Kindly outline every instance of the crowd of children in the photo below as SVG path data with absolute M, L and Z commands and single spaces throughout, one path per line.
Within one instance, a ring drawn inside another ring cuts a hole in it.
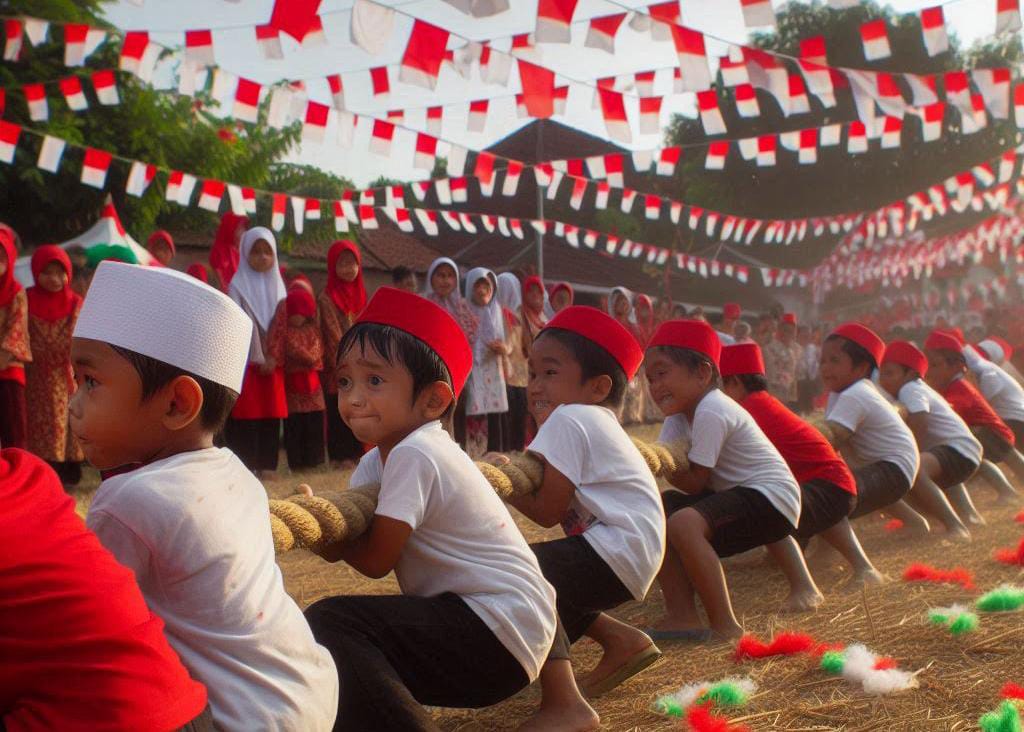
M 437 259 L 427 271 L 424 295 L 408 269 L 368 299 L 357 245 L 339 240 L 328 251 L 327 287 L 317 296 L 305 277 L 282 278 L 273 232 L 226 216 L 210 261 L 227 294 L 208 285 L 209 276 L 104 261 L 83 300 L 73 289 L 73 263 L 59 247 L 40 246 L 32 256 L 33 287 L 24 292 L 11 275 L 15 241 L 0 227 L 0 494 L 10 505 L 0 524 L 21 533 L 16 551 L 0 553 L 0 585 L 18 610 L 0 613 L 0 677 L 0 721 L 9 730 L 45 727 L 159 730 L 436 729 L 429 707 L 481 707 L 499 702 L 539 679 L 541 702 L 523 730 L 594 730 L 600 722 L 589 701 L 641 672 L 661 656 L 657 643 L 698 642 L 741 634 L 721 559 L 765 546 L 789 583 L 788 610 L 810 610 L 823 600 L 803 555 L 813 540 L 830 544 L 850 563 L 852 585 L 885 581 L 856 537 L 853 520 L 882 510 L 922 533 L 937 521 L 953 539 L 965 540 L 982 520 L 966 484 L 977 474 L 1008 499 L 1016 495 L 997 463 L 1023 478 L 1024 392 L 1010 364 L 1010 344 L 993 337 L 971 346 L 956 330 L 936 329 L 920 344 L 883 338 L 861 323 L 841 323 L 818 344 L 791 314 L 757 329 L 761 345 L 746 336 L 739 306 L 728 304 L 718 327 L 617 287 L 601 309 L 573 304 L 573 288 L 477 267 L 463 277 L 453 259 Z M 327 597 L 302 610 L 287 594 L 274 555 L 266 493 L 257 476 L 276 469 L 282 432 L 290 468 L 311 468 L 329 459 L 355 467 L 349 487 L 377 487 L 375 517 L 359 539 L 315 545 L 315 553 L 376 579 L 394 571 L 402 594 Z M 506 462 L 503 453 L 526 448 L 543 466 L 537 491 L 508 502 L 541 527 L 560 526 L 565 537 L 529 545 L 472 458 Z M 661 442 L 686 446 L 686 465 L 670 476 L 663 492 L 622 424 L 662 416 Z M 73 482 L 84 458 L 103 476 L 83 525 L 56 481 Z M 625 602 L 644 600 L 657 579 L 665 614 L 645 629 L 623 623 L 609 614 Z M 603 656 L 586 676 L 575 678 L 570 645 L 585 635 L 600 644 Z M 819 429 L 798 411 L 817 378 L 828 392 Z M 174 242 L 157 232 L 150 244 L 171 262 Z M 81 687 L 87 678 L 89 695 L 55 693 Z M 66 688 L 53 683 L 73 674 L 80 680 Z

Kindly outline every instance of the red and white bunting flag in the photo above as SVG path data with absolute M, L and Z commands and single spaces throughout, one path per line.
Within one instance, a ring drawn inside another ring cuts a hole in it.
M 446 224 L 454 231 L 461 231 L 461 227 L 457 215 L 453 212 L 446 210 L 441 210 L 439 213 Z
M 171 179 L 169 179 L 166 197 L 167 201 L 172 201 L 182 206 L 189 206 L 193 192 L 198 182 L 195 176 L 187 173 L 179 173 L 175 181 L 173 172 Z M 174 195 L 172 199 L 172 191 Z
M 634 189 L 623 188 L 621 192 L 620 210 L 624 213 L 630 213 L 632 209 L 637 193 Z
M 323 143 L 328 120 L 329 116 L 330 108 L 326 105 L 311 101 L 307 101 L 305 115 L 302 130 L 302 137 L 303 141 L 318 143 Z
M 798 74 L 788 74 L 789 101 L 789 114 L 793 114 L 806 113 L 810 111 L 810 105 L 804 78 Z
M 468 201 L 468 185 L 465 177 L 450 178 L 450 183 L 452 195 L 452 200 L 457 203 L 464 203 Z
M 177 202 L 181 187 L 184 175 L 181 171 L 172 170 L 169 174 L 165 192 L 165 199 L 169 202 Z
M 747 28 L 770 26 L 774 27 L 776 24 L 776 17 L 770 0 L 740 0 L 745 24 Z
M 524 106 L 528 115 L 535 118 L 548 118 L 555 112 L 554 101 L 554 72 L 518 58 L 518 64 L 520 79 L 523 91 L 522 97 Z
M 679 147 L 668 147 L 659 151 L 657 159 L 656 174 L 663 176 L 673 176 L 680 157 L 682 149 Z
M 760 115 L 760 110 L 754 87 L 749 82 L 736 86 L 734 92 L 737 111 L 740 117 L 747 118 L 756 117 Z
M 936 75 L 924 75 L 904 74 L 903 77 L 910 87 L 912 92 L 911 104 L 916 107 L 922 107 L 935 103 L 940 100 L 937 91 Z
M 242 204 L 242 208 L 245 213 L 252 215 L 256 214 L 257 210 L 255 192 L 253 188 L 249 187 L 242 187 L 241 190 Z
M 821 147 L 836 146 L 840 144 L 841 140 L 842 125 L 836 122 L 835 124 L 827 125 L 820 128 L 819 139 L 819 144 Z
M 878 72 L 875 76 L 876 87 L 877 91 L 876 101 L 884 115 L 902 117 L 908 108 L 902 96 L 902 92 L 892 75 L 884 72 Z
M 598 155 L 586 158 L 585 163 L 586 163 L 587 173 L 591 179 L 602 179 L 606 178 L 605 159 L 603 155 Z
M 390 90 L 390 84 L 387 65 L 370 69 L 372 91 L 374 98 L 385 96 L 389 94 Z
M 65 66 L 71 67 L 82 66 L 87 59 L 106 39 L 106 31 L 95 29 L 83 24 L 66 24 L 64 28 L 65 54 Z
M 342 206 L 341 201 L 335 200 L 332 204 L 336 232 L 347 232 L 349 229 L 349 222 Z
M 969 82 L 966 72 L 962 71 L 951 71 L 944 74 L 944 82 L 947 101 L 952 105 L 960 109 L 963 114 L 972 114 L 973 110 L 971 104 Z
M 3 59 L 6 61 L 17 61 L 21 51 L 23 40 L 23 30 L 21 22 L 16 19 L 7 19 L 5 22 L 5 46 Z
M 760 167 L 767 167 L 774 166 L 776 162 L 777 135 L 770 134 L 764 135 L 758 137 L 758 142 L 757 165 Z
M 858 154 L 866 152 L 868 148 L 866 128 L 863 122 L 857 120 L 849 123 L 847 130 L 847 152 L 853 154 Z
M 258 111 L 261 91 L 263 87 L 258 83 L 239 76 L 235 94 L 232 116 L 239 120 L 255 124 L 258 120 Z
M 22 128 L 18 125 L 0 119 L 0 161 L 10 164 L 13 160 L 17 145 L 21 132 Z
M 604 156 L 604 165 L 605 175 L 609 185 L 618 188 L 622 187 L 624 182 L 624 159 L 622 154 L 612 153 Z
M 130 170 L 126 185 L 126 193 L 133 196 L 142 197 L 155 177 L 156 171 L 155 166 L 138 161 L 133 161 Z
M 395 129 L 394 125 L 383 120 L 374 120 L 369 147 L 370 151 L 378 155 L 387 156 L 390 154 L 392 141 Z
M 863 23 L 860 27 L 860 32 L 866 60 L 872 61 L 890 57 L 891 52 L 887 28 L 884 19 L 877 19 Z
M 992 186 L 996 181 L 996 174 L 989 162 L 971 167 L 971 173 L 980 184 L 986 187 Z
M 654 95 L 655 71 L 645 71 L 643 72 L 637 72 L 633 75 L 635 88 L 637 93 L 640 97 L 649 97 Z
M 340 74 L 327 75 L 328 84 L 331 95 L 334 108 L 338 110 L 345 110 L 345 98 L 343 81 Z
M 698 228 L 700 220 L 704 213 L 704 209 L 700 207 L 690 206 L 688 218 L 688 224 L 691 230 L 696 231 Z
M 59 80 L 59 87 L 70 109 L 74 111 L 82 111 L 88 108 L 87 100 L 84 94 L 80 79 L 76 75 Z
M 261 25 L 255 27 L 255 34 L 257 43 L 264 59 L 271 60 L 276 60 L 283 59 L 283 52 L 278 29 L 269 25 Z
M 590 48 L 594 48 L 614 54 L 615 50 L 615 37 L 626 15 L 625 13 L 594 18 L 590 20 L 587 34 L 584 45 Z
M 386 205 L 396 208 L 405 208 L 405 194 L 404 187 L 400 185 L 395 185 L 385 187 Z
M 980 93 L 976 94 L 972 94 L 970 98 L 971 108 L 969 112 L 964 110 L 962 114 L 962 130 L 963 134 L 972 134 L 979 131 L 987 126 L 987 115 L 983 96 Z
M 735 87 L 741 84 L 749 84 L 749 76 L 745 62 L 742 57 L 737 60 L 733 60 L 728 56 L 722 56 L 719 60 L 719 69 L 722 76 L 723 85 L 727 87 Z M 680 88 L 676 93 L 682 91 Z
M 824 36 L 818 36 L 808 37 L 801 39 L 800 44 L 799 59 L 823 66 L 828 66 L 826 42 Z
M 644 198 L 644 207 L 646 219 L 653 220 L 660 218 L 660 214 L 662 199 L 658 195 L 647 194 Z
M 487 214 L 480 214 L 480 220 L 482 225 L 487 233 L 493 234 L 496 229 L 496 216 Z
M 359 192 L 359 201 L 360 205 L 368 205 L 372 206 L 376 205 L 376 190 L 372 189 L 365 189 Z
M 631 27 L 639 31 L 646 30 L 648 24 L 654 41 L 667 41 L 671 36 L 671 27 L 678 25 L 682 19 L 678 0 L 668 0 L 668 1 L 647 6 L 647 16 L 637 12 L 631 21 Z
M 326 45 L 327 41 L 323 26 L 321 16 L 315 15 L 309 25 L 308 31 L 301 41 L 301 46 L 305 49 Z
M 565 115 L 569 88 L 568 86 L 563 86 L 559 87 L 556 87 L 553 92 L 553 113 L 556 115 Z
M 44 134 L 44 138 L 37 161 L 37 167 L 52 173 L 56 173 L 60 163 L 66 144 L 64 140 Z
M 481 133 L 485 130 L 487 116 L 489 105 L 489 100 L 484 99 L 469 102 L 467 131 L 477 133 Z
M 697 92 L 698 109 L 705 135 L 718 135 L 727 133 L 727 129 L 719 107 L 717 92 L 714 88 Z
M 1000 160 L 999 171 L 999 183 L 1006 183 L 1010 181 L 1013 176 L 1013 173 L 1016 167 L 1016 153 L 1011 150 L 1003 153 Z
M 720 218 L 720 213 L 712 211 L 708 211 L 705 220 L 705 232 L 708 237 L 714 236 L 717 225 Z
M 95 71 L 91 76 L 92 83 L 98 100 L 101 104 L 106 106 L 119 104 L 120 101 L 114 73 L 110 70 Z
M 111 153 L 86 147 L 81 175 L 81 182 L 92 187 L 103 189 L 112 158 Z
M 148 33 L 143 31 L 128 31 L 124 37 L 119 65 L 120 69 L 134 74 L 141 80 L 145 82 L 151 81 L 154 68 L 160 53 L 160 46 L 150 41 Z
M 494 168 L 495 160 L 495 156 L 489 153 L 481 151 L 477 155 L 473 175 L 477 178 L 481 192 L 486 197 L 492 197 L 496 181 L 496 177 Z
M 707 60 L 704 36 L 701 32 L 677 25 L 671 26 L 672 37 L 676 50 L 681 78 L 681 86 L 684 91 L 699 91 L 707 89 L 711 86 L 711 78 Z M 678 9 L 678 2 L 671 3 Z
M 1019 4 L 1019 0 L 997 0 L 996 7 L 996 25 L 995 32 L 997 36 L 1004 33 L 1014 33 L 1020 31 L 1022 27 Z
M 439 179 L 434 182 L 435 195 L 440 204 L 446 206 L 451 205 L 452 201 L 450 179 Z
M 985 68 L 972 70 L 972 76 L 975 84 L 982 95 L 986 106 L 992 116 L 997 119 L 1007 119 L 1009 114 L 1010 68 Z
M 422 133 L 417 133 L 414 158 L 414 167 L 428 171 L 433 169 L 436 159 L 436 149 L 438 140 L 434 136 Z
M 211 30 L 186 30 L 185 35 L 185 59 L 198 67 L 206 67 L 215 65 L 215 60 L 212 34 Z
M 630 155 L 635 172 L 640 173 L 644 173 L 649 171 L 653 162 L 653 151 L 641 149 L 635 150 Z
M 524 234 L 521 220 L 517 218 L 511 218 L 509 221 L 509 227 L 514 237 L 519 240 L 524 240 Z
M 34 121 L 44 121 L 48 119 L 48 107 L 45 86 L 41 83 L 35 84 L 26 84 L 22 87 L 22 91 L 26 100 L 30 119 Z
M 543 187 L 547 187 L 551 185 L 554 171 L 552 165 L 546 162 L 534 164 L 534 174 L 537 185 Z
M 640 134 L 645 135 L 655 135 L 662 132 L 662 97 L 658 96 L 645 96 L 640 98 Z
M 597 240 L 599 233 L 592 230 L 587 229 L 585 232 L 583 242 L 585 246 L 591 249 L 595 248 Z
M 941 5 L 920 10 L 920 17 L 924 46 L 929 56 L 933 57 L 948 50 L 949 48 L 948 36 L 945 24 L 944 12 Z
M 33 47 L 38 46 L 46 41 L 49 28 L 49 22 L 35 18 L 26 17 L 22 19 L 24 24 L 24 32 Z
M 1014 88 L 1014 118 L 1016 125 L 1019 129 L 1024 129 L 1024 83 L 1017 83 Z
M 881 137 L 881 145 L 882 149 L 890 149 L 899 148 L 901 143 L 902 119 L 898 117 L 887 116 L 885 118 L 884 125 Z
M 321 220 L 321 205 L 319 200 L 315 198 L 305 198 L 304 213 L 304 218 L 308 220 Z
M 799 131 L 799 142 L 798 159 L 800 164 L 812 164 L 817 162 L 818 130 L 815 127 Z
M 754 137 L 737 139 L 737 144 L 742 158 L 746 161 L 754 160 L 757 156 L 758 146 L 756 137 Z
M 499 85 L 503 87 L 507 86 L 511 70 L 513 58 L 510 54 L 493 51 L 488 45 L 484 44 L 481 49 L 479 61 L 481 80 L 486 83 Z
M 801 59 L 798 64 L 808 90 L 817 97 L 824 107 L 831 108 L 836 105 L 832 72 L 828 67 L 812 61 Z
M 609 136 L 614 140 L 626 144 L 632 143 L 632 136 L 622 94 L 606 89 L 598 88 L 602 113 Z
M 596 184 L 595 204 L 594 205 L 595 209 L 602 210 L 606 209 L 611 188 L 611 187 L 606 181 L 601 181 Z
M 212 212 L 218 212 L 225 188 L 225 182 L 208 179 L 203 182 L 200 193 L 200 197 L 197 204 L 199 207 Z
M 573 187 L 570 199 L 570 205 L 575 210 L 581 210 L 583 199 L 588 187 L 588 181 L 584 178 L 572 177 Z
M 462 146 L 453 143 L 449 143 L 449 152 L 447 158 L 447 171 L 450 176 L 463 176 L 468 153 L 468 149 Z
M 724 169 L 729 147 L 728 141 L 718 141 L 709 143 L 705 163 L 705 169 L 710 170 L 720 170 Z
M 414 212 L 419 222 L 425 233 L 429 236 L 437 236 L 439 232 L 437 221 L 437 213 L 426 209 L 414 209 Z
M 444 59 L 450 32 L 418 19 L 414 22 L 411 34 L 402 59 L 399 75 L 399 80 L 405 83 L 422 87 L 432 91 L 436 88 L 441 65 Z M 377 81 L 374 77 L 374 96 L 382 93 L 377 91 Z
M 941 138 L 946 104 L 940 101 L 934 104 L 926 106 L 920 110 L 920 115 L 922 127 L 922 140 L 926 142 L 934 141 Z
M 507 196 L 513 196 L 517 193 L 519 182 L 524 166 L 522 162 L 515 160 L 510 160 L 507 166 L 502 188 L 502 195 Z
M 426 129 L 429 134 L 436 136 L 440 136 L 442 132 L 443 107 L 439 106 L 428 107 L 426 114 Z
M 535 42 L 540 43 L 569 43 L 571 39 L 571 25 L 573 16 L 578 0 L 539 0 L 537 8 L 537 20 L 534 34 Z
M 788 114 L 790 106 L 789 93 L 789 73 L 787 67 L 775 56 L 759 49 L 743 46 L 741 50 L 747 66 L 750 82 L 754 87 L 768 92 L 775 98 L 784 114 Z
M 358 208 L 359 220 L 360 226 L 364 229 L 368 230 L 380 228 L 373 206 L 360 205 Z
M 579 227 L 574 225 L 566 224 L 565 223 L 563 232 L 565 240 L 572 246 L 575 248 L 579 248 Z
M 412 233 L 414 229 L 409 210 L 404 208 L 388 208 L 384 210 L 394 222 L 400 230 L 406 233 Z

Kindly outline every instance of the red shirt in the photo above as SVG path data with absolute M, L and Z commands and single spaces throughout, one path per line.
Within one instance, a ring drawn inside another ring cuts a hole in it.
M 817 430 L 791 411 L 767 391 L 757 391 L 749 394 L 741 403 L 782 456 L 800 485 L 815 479 L 827 481 L 855 496 L 857 492 L 855 480 L 849 468 L 837 452 Z
M 978 389 L 965 378 L 957 378 L 948 384 L 941 393 L 961 418 L 966 422 L 969 427 L 987 427 L 1012 445 L 1016 444 L 1013 432 L 992 408 Z
M 25 732 L 29 730 L 164 732 L 182 727 L 201 713 L 207 702 L 206 687 L 193 680 L 163 635 L 163 622 L 148 609 L 131 571 L 120 565 L 76 515 L 73 500 L 65 494 L 53 471 L 35 456 L 15 448 L 0 451 L 0 602 L 0 717 L 8 732 Z

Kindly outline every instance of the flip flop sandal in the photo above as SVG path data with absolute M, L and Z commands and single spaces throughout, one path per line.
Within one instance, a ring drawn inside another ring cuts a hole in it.
M 669 642 L 676 641 L 696 643 L 704 643 L 711 639 L 712 635 L 712 631 L 707 628 L 698 628 L 678 630 L 663 630 L 651 628 L 647 628 L 642 630 L 654 641 Z
M 617 669 L 606 677 L 585 688 L 583 692 L 589 698 L 596 698 L 610 691 L 650 666 L 662 656 L 661 652 L 653 643 L 632 656 Z

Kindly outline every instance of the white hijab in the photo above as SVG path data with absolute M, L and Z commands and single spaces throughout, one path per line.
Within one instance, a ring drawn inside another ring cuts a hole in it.
M 233 300 L 249 312 L 255 319 L 261 330 L 266 333 L 269 329 L 279 303 L 286 298 L 286 288 L 279 270 L 275 237 L 271 231 L 264 227 L 256 227 L 246 231 L 241 241 L 239 267 L 230 284 L 229 294 Z M 250 267 L 248 260 L 249 254 L 259 240 L 265 240 L 271 247 L 274 257 L 274 263 L 270 270 L 259 274 Z
M 520 310 L 522 303 L 522 287 L 518 278 L 512 272 L 506 272 L 497 276 L 497 300 L 502 307 L 509 310 L 518 317 L 520 316 Z
M 629 305 L 629 312 L 627 318 L 628 321 L 635 324 L 637 321 L 634 306 L 633 308 L 634 296 L 633 292 L 626 288 L 622 287 L 614 287 L 608 298 L 607 308 L 608 314 L 617 320 L 617 316 L 614 309 L 616 295 L 621 294 L 626 300 Z
M 496 278 L 493 272 L 485 268 L 479 267 L 473 269 L 468 273 L 465 284 L 465 299 L 470 309 L 479 322 L 476 336 L 478 342 L 487 344 L 495 340 L 505 340 L 504 319 L 501 306 L 498 301 L 497 294 L 498 287 Z M 495 292 L 487 306 L 479 306 L 474 302 L 472 297 L 474 284 L 481 279 L 489 279 Z
M 429 296 L 440 304 L 453 315 L 456 313 L 460 296 L 458 287 L 459 271 L 458 265 L 451 259 L 447 257 L 440 257 L 432 262 L 427 272 L 424 295 Z M 451 267 L 455 274 L 456 283 L 454 288 L 449 295 L 443 298 L 434 291 L 432 285 L 432 277 L 437 268 L 444 265 Z

